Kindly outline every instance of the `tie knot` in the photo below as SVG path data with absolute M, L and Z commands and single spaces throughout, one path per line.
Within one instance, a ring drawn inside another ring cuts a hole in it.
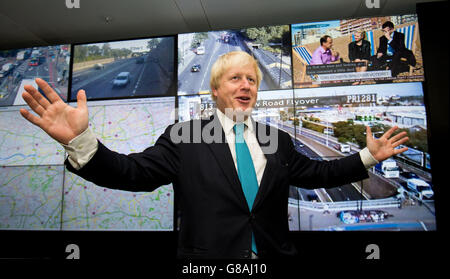
M 242 135 L 244 131 L 245 125 L 244 123 L 238 123 L 233 126 L 233 129 L 236 135 Z

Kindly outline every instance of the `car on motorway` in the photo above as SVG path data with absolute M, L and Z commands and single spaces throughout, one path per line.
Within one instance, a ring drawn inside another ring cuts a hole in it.
M 29 66 L 38 66 L 39 64 L 39 59 L 35 57 L 31 59 L 29 63 Z
M 8 63 L 4 64 L 0 70 L 0 77 L 4 77 L 10 74 L 12 71 L 14 67 L 15 66 L 11 63 Z
M 199 72 L 201 68 L 200 64 L 196 64 L 191 67 L 191 72 Z
M 345 153 L 350 153 L 351 151 L 350 149 L 350 145 L 346 144 L 338 144 L 338 147 L 337 148 L 340 152 Z
M 201 46 L 199 46 L 196 51 L 197 56 L 198 55 L 202 55 L 205 54 L 205 47 Z
M 113 81 L 113 87 L 123 87 L 127 86 L 130 82 L 130 72 L 120 72 Z
M 414 178 L 419 179 L 419 178 L 415 173 L 407 171 L 405 171 L 401 173 L 401 177 L 402 176 L 407 179 L 412 179 Z
M 100 70 L 104 69 L 104 65 L 102 63 L 98 63 L 94 65 L 94 68 Z

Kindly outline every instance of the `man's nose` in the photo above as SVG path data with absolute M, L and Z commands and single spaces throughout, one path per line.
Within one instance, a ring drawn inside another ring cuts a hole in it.
M 243 78 L 242 81 L 241 86 L 242 88 L 247 90 L 250 89 L 250 84 L 247 78 Z

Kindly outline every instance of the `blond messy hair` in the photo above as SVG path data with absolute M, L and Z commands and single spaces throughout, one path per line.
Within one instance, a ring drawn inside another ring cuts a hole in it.
M 256 84 L 258 89 L 263 76 L 263 75 L 260 69 L 259 69 L 257 60 L 247 53 L 243 51 L 232 51 L 220 56 L 212 66 L 210 80 L 211 96 L 214 101 L 216 101 L 216 98 L 213 93 L 213 89 L 216 89 L 220 87 L 220 81 L 222 77 L 228 69 L 232 66 L 236 65 L 243 66 L 250 65 L 254 67 L 256 75 L 257 82 Z

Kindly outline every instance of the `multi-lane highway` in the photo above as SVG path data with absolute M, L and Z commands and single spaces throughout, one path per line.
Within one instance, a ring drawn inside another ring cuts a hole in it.
M 196 94 L 202 91 L 209 91 L 210 72 L 213 64 L 220 56 L 231 51 L 249 51 L 249 46 L 239 32 L 228 32 L 229 40 L 220 39 L 224 32 L 208 32 L 208 38 L 203 41 L 201 45 L 206 51 L 202 54 L 196 54 L 187 65 L 183 65 L 184 70 L 179 73 L 178 78 L 178 91 L 180 95 L 191 94 Z M 260 49 L 252 49 L 253 54 L 258 60 L 260 67 L 267 71 L 271 71 L 271 74 L 264 75 L 259 90 L 279 89 L 287 87 L 286 82 L 291 80 L 290 70 L 283 68 L 281 72 L 281 80 L 280 77 L 280 58 L 266 50 Z M 194 65 L 200 65 L 200 71 L 192 72 L 191 70 Z M 280 88 L 280 82 L 282 85 Z
M 72 81 L 71 100 L 76 100 L 76 93 L 81 89 L 85 90 L 88 99 L 98 99 L 133 96 L 144 96 L 167 95 L 170 86 L 173 82 L 173 56 L 161 56 L 160 53 L 167 50 L 173 44 L 173 40 L 166 39 L 162 39 L 157 47 L 146 54 L 142 56 L 117 59 L 109 63 L 97 63 L 88 68 L 73 72 L 72 77 Z M 121 86 L 114 86 L 113 82 L 119 74 L 124 72 L 129 73 L 129 77 L 125 84 Z

